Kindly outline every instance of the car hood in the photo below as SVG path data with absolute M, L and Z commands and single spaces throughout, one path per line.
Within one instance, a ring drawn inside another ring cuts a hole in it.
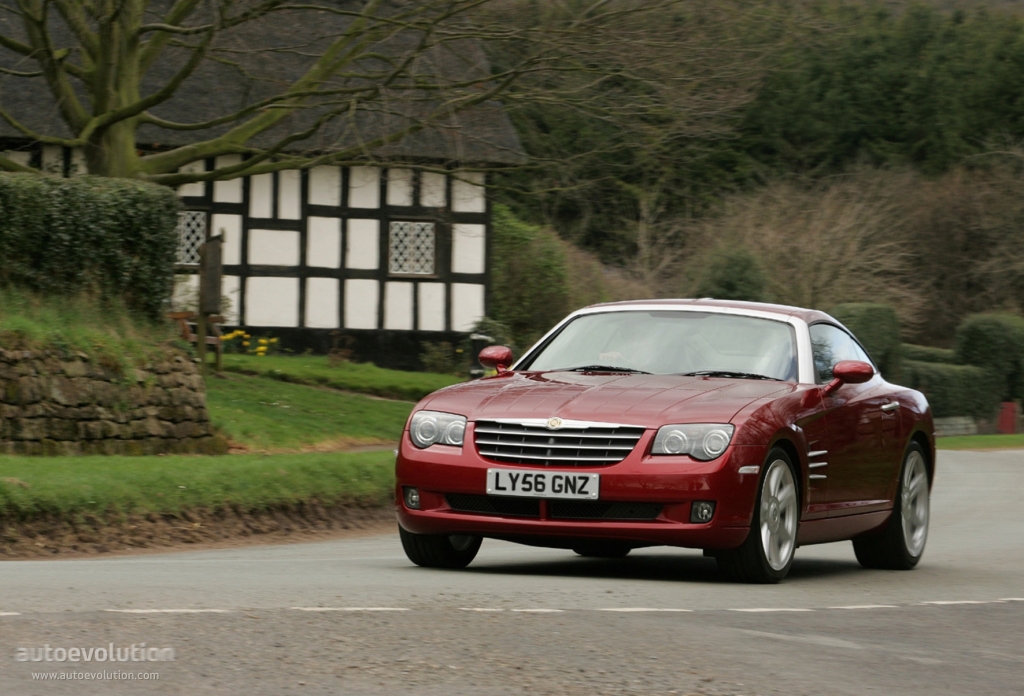
M 794 383 L 743 379 L 629 374 L 605 374 L 562 372 L 525 372 L 506 374 L 456 385 L 436 392 L 421 402 L 421 407 L 464 415 L 471 421 L 501 418 L 561 418 L 653 427 L 676 422 L 730 422 L 737 412 L 754 401 L 788 394 L 798 388 Z

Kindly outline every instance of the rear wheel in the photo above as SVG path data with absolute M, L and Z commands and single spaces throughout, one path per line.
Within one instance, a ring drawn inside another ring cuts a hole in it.
M 789 457 L 784 450 L 776 448 L 770 452 L 762 474 L 760 488 L 754 509 L 750 535 L 738 549 L 718 553 L 716 557 L 720 570 L 729 578 L 750 583 L 777 583 L 787 575 L 792 564 L 796 544 L 799 510 L 799 497 L 793 467 Z
M 853 539 L 853 546 L 858 561 L 863 567 L 874 569 L 907 570 L 914 568 L 922 557 L 927 537 L 930 515 L 930 487 L 924 451 L 917 442 L 909 444 L 904 460 L 892 515 L 885 528 L 879 533 Z
M 629 545 L 621 542 L 607 541 L 585 541 L 573 546 L 572 549 L 575 553 L 583 557 L 602 558 L 622 558 L 628 555 L 633 548 Z
M 419 566 L 452 569 L 461 569 L 469 565 L 477 554 L 482 542 L 482 537 L 463 535 L 428 535 L 412 533 L 399 526 L 400 538 L 405 552 L 410 561 Z

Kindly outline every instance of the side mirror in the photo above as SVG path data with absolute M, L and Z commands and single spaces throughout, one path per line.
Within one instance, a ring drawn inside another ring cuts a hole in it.
M 510 348 L 503 346 L 488 346 L 479 353 L 478 359 L 481 365 L 485 367 L 495 369 L 500 373 L 507 371 L 508 366 L 512 365 L 513 359 L 513 354 Z
M 837 363 L 833 369 L 833 380 L 824 387 L 824 394 L 828 395 L 836 391 L 845 383 L 858 384 L 869 381 L 875 374 L 874 368 L 869 363 L 855 360 L 845 360 Z

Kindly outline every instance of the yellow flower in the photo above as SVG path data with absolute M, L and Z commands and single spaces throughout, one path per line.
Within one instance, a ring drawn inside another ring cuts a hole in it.
M 258 343 L 262 346 L 264 346 L 268 344 L 268 340 L 264 338 L 260 338 L 259 340 L 258 338 Z
M 278 343 L 278 338 L 271 338 L 269 342 L 272 344 L 274 344 Z
M 248 341 L 243 341 L 242 345 L 245 347 L 248 347 L 250 344 L 250 342 Z
M 245 339 L 249 339 L 252 337 L 249 334 L 245 333 L 243 335 Z
M 225 341 L 230 340 L 232 337 L 229 335 L 224 335 L 220 337 L 221 342 Z

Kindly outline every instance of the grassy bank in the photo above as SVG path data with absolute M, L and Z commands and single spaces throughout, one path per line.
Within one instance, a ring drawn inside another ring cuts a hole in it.
M 1024 434 L 1000 435 L 994 434 L 992 435 L 977 435 L 942 437 L 936 438 L 936 445 L 938 449 L 957 450 L 1013 449 L 1024 448 Z
M 188 456 L 40 458 L 0 457 L 0 517 L 21 520 L 42 516 L 72 519 L 88 515 L 174 513 L 192 509 L 213 510 L 226 507 L 248 512 L 312 501 L 325 505 L 349 502 L 386 505 L 392 495 L 394 454 L 390 451 L 342 454 L 241 455 L 226 457 L 202 457 Z
M 384 400 L 356 394 L 237 374 L 230 374 L 223 377 L 207 377 L 207 401 L 213 424 L 235 444 L 259 450 L 304 449 L 338 449 L 348 446 L 394 442 L 399 439 L 405 422 L 413 406 L 410 402 Z
M 224 370 L 238 373 L 266 377 L 298 384 L 326 386 L 336 389 L 364 393 L 388 398 L 416 401 L 436 390 L 462 381 L 459 377 L 452 375 L 412 372 L 384 369 L 371 364 L 341 362 L 333 367 L 325 356 L 281 356 L 277 355 L 261 356 L 229 354 L 224 356 Z

